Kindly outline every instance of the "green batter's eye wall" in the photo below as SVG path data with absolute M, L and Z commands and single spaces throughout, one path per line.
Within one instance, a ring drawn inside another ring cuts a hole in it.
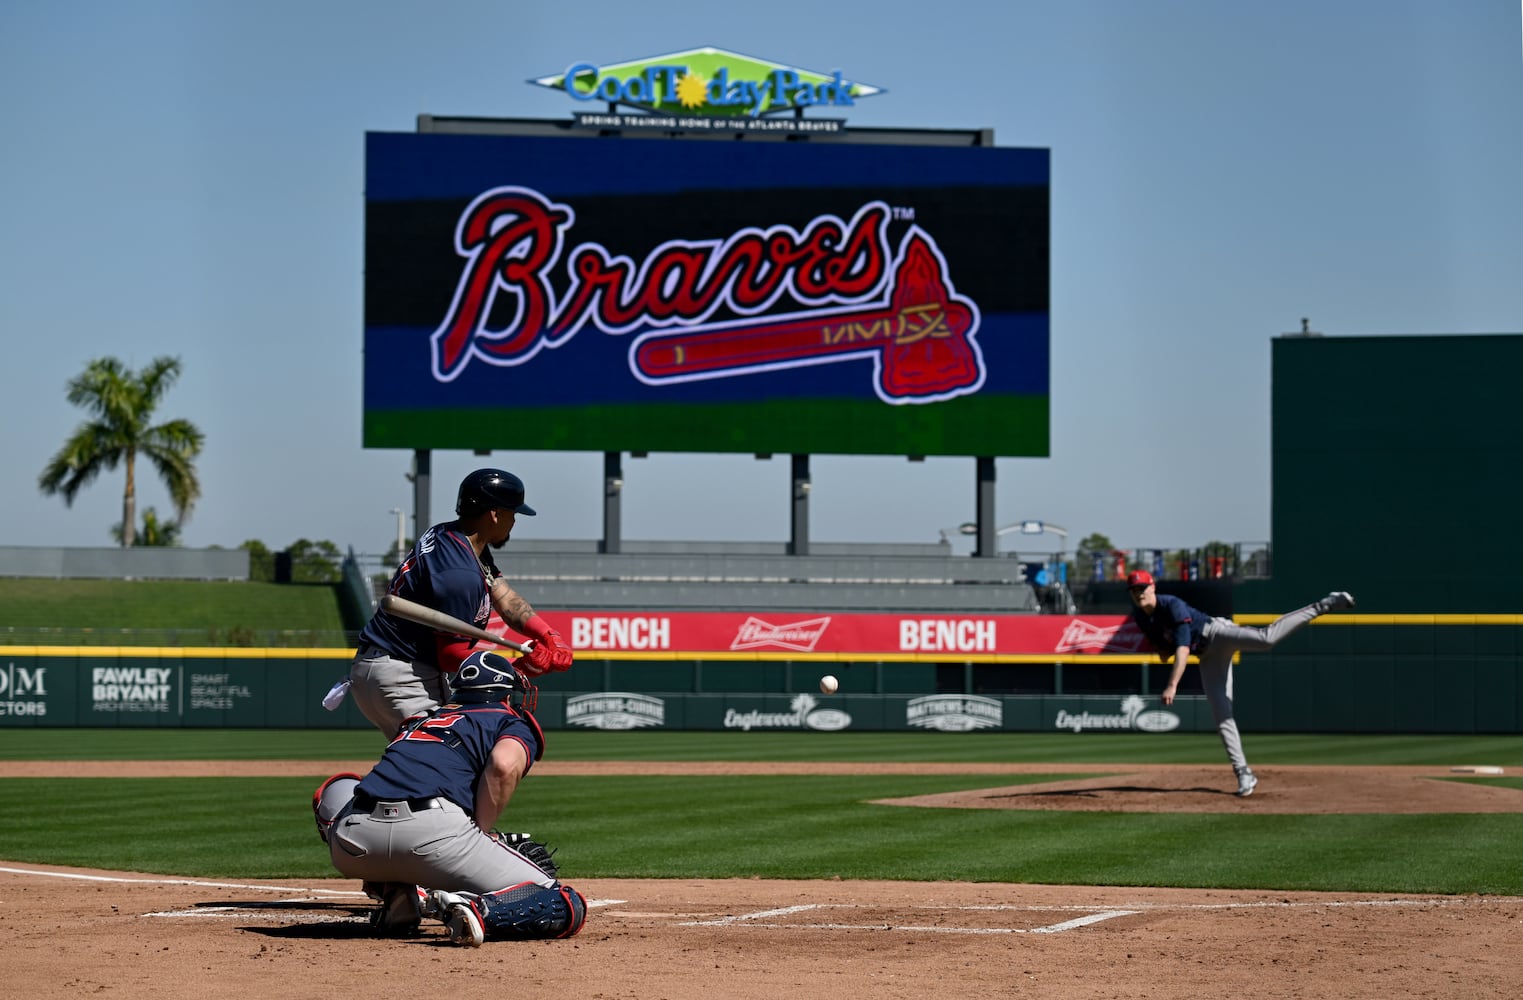
M 1361 611 L 1388 613 L 1515 613 L 1523 610 L 1523 534 L 1518 528 L 1519 497 L 1523 494 L 1523 411 L 1518 375 L 1523 369 L 1523 335 L 1474 336 L 1281 337 L 1272 341 L 1272 531 L 1274 579 L 1237 589 L 1234 607 L 1268 612 L 1291 609 L 1335 589 L 1354 592 Z

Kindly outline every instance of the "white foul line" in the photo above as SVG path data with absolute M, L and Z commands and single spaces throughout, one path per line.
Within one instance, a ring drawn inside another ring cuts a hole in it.
M 196 887 L 245 890 L 285 893 L 304 893 L 325 897 L 350 897 L 369 898 L 361 891 L 305 887 L 296 887 L 210 881 L 189 879 L 124 877 L 24 869 L 0 866 L 0 873 L 4 873 L 86 881 L 127 884 L 179 885 Z M 282 903 L 299 904 L 308 899 L 298 898 L 251 906 L 208 906 L 178 911 L 163 911 L 141 914 L 146 917 L 228 916 L 272 909 Z M 591 908 L 622 904 L 625 900 L 614 899 L 598 900 L 586 899 L 586 905 Z M 313 922 L 323 922 L 320 917 Z
M 47 871 L 0 867 L 0 873 L 6 873 L 88 881 L 118 883 L 167 885 L 180 885 L 211 888 L 220 888 L 287 893 L 310 893 L 333 896 L 365 896 L 360 891 L 220 882 L 186 879 L 164 878 L 136 878 Z

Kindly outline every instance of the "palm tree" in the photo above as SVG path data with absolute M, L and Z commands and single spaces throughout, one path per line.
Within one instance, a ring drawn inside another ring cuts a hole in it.
M 133 541 L 133 546 L 144 547 L 174 547 L 179 545 L 180 524 L 173 520 L 166 521 L 160 520 L 154 507 L 150 506 L 143 513 L 141 530 L 137 532 Z M 111 531 L 112 537 L 120 544 L 122 540 L 122 525 L 118 523 L 112 526 Z
M 183 523 L 201 492 L 193 463 L 201 450 L 204 434 L 190 422 L 179 418 L 153 427 L 149 423 L 161 398 L 181 373 L 178 358 L 159 357 L 138 373 L 127 368 L 115 357 L 92 360 L 83 373 L 69 382 L 67 399 L 73 404 L 89 410 L 96 418 L 80 425 L 39 476 L 38 487 L 46 495 L 61 495 L 69 506 L 81 488 L 93 481 L 103 470 L 114 470 L 120 462 L 125 465 L 121 543 L 124 548 L 134 545 L 135 521 L 135 463 L 139 454 L 149 460 L 166 484 L 176 513 L 176 525 Z

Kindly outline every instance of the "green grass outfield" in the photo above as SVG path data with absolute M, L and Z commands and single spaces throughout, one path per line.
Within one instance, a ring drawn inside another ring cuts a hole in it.
M 0 603 L 6 608 L 5 629 L 0 631 L 0 644 L 11 642 L 75 645 L 274 645 L 341 646 L 347 643 L 336 587 L 332 585 L 221 581 L 50 579 L 0 579 Z
M 928 776 L 536 776 L 522 785 L 503 826 L 529 830 L 558 848 L 564 877 L 730 877 L 949 880 L 1256 889 L 1523 895 L 1523 814 L 1357 815 L 1146 814 L 924 809 L 872 805 L 873 799 L 1050 780 L 1053 776 L 949 775 Z M 322 769 L 311 778 L 0 779 L 0 858 L 13 862 L 47 863 L 214 878 L 335 877 L 313 827 L 309 801 Z M 857 733 L 799 734 L 554 731 L 548 735 L 547 758 L 567 760 L 874 761 L 1095 763 L 1094 774 L 1114 773 L 1102 763 L 1193 763 L 1225 766 L 1215 735 Z M 378 755 L 382 742 L 370 731 L 68 730 L 0 729 L 0 760 L 243 759 L 366 760 Z M 1496 764 L 1509 770 L 1502 778 L 1453 778 L 1523 790 L 1523 740 L 1518 737 L 1248 735 L 1255 764 L 1427 765 Z

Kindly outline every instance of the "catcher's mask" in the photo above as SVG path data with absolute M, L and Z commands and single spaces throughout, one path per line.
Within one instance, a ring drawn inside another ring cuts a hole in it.
M 508 657 L 492 651 L 481 650 L 472 653 L 463 660 L 452 681 L 452 702 L 463 705 L 505 702 L 513 708 L 533 712 L 537 706 L 537 688 L 516 668 Z

